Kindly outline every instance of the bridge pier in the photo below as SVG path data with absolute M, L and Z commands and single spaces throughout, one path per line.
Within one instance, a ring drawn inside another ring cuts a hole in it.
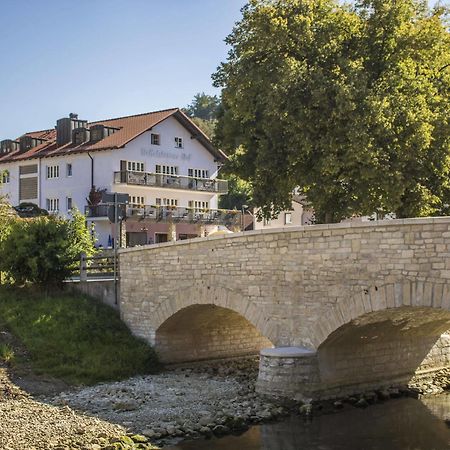
M 315 392 L 319 387 L 320 378 L 317 354 L 315 351 L 301 347 L 278 347 L 262 349 L 260 353 L 260 357 L 259 374 L 256 387 L 257 392 L 271 396 L 293 398 L 297 400 L 305 401 L 313 397 Z

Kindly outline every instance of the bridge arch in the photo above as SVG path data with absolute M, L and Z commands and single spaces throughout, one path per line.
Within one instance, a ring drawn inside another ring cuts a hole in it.
M 207 360 L 222 358 L 258 355 L 261 349 L 273 346 L 271 341 L 260 333 L 257 328 L 242 315 L 230 309 L 212 304 L 193 304 L 179 310 L 171 316 L 156 329 L 155 336 L 155 348 L 162 362 L 172 363 Z
M 332 333 L 362 316 L 379 311 L 391 311 L 399 308 L 410 307 L 450 311 L 450 283 L 445 280 L 438 282 L 431 282 L 405 279 L 397 282 L 373 285 L 369 287 L 357 287 L 355 292 L 343 297 L 341 301 L 337 303 L 321 316 L 310 335 L 315 349 L 319 348 L 329 337 Z
M 240 298 L 232 289 L 218 286 L 213 286 L 205 280 L 198 280 L 189 288 L 180 290 L 162 302 L 154 309 L 152 314 L 153 318 L 151 327 L 154 331 L 153 343 L 162 361 L 168 363 L 184 362 L 251 355 L 257 355 L 262 348 L 273 346 L 273 342 L 275 330 L 270 328 L 270 322 L 264 313 L 264 309 L 256 306 L 253 302 Z

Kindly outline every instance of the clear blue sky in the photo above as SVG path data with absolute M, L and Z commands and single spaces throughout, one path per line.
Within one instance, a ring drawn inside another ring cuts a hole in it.
M 71 112 L 79 113 L 81 119 L 91 120 L 133 114 L 177 106 L 186 106 L 196 92 L 218 93 L 212 86 L 210 77 L 220 62 L 226 59 L 227 49 L 223 41 L 239 18 L 245 0 L 0 0 L 1 25 L 0 30 L 0 53 L 2 60 L 0 75 L 0 139 L 15 138 L 28 131 L 54 127 L 57 119 Z
M 211 76 L 220 62 L 226 58 L 227 49 L 223 40 L 240 17 L 240 9 L 246 0 L 1 0 L 0 54 L 2 59 L 0 75 L 0 139 L 15 138 L 28 131 L 54 127 L 57 119 L 75 111 L 84 119 L 93 120 L 139 113 L 176 106 L 182 107 L 188 104 L 196 92 L 218 93 L 212 86 Z

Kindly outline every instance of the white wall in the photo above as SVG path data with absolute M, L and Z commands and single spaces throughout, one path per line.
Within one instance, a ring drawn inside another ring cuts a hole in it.
M 124 149 L 119 149 L 91 152 L 94 162 L 94 185 L 99 189 L 105 189 L 109 192 L 116 192 L 145 197 L 145 204 L 154 205 L 156 198 L 173 198 L 178 200 L 178 206 L 187 207 L 189 200 L 208 201 L 211 209 L 218 207 L 218 196 L 209 192 L 184 191 L 180 190 L 142 186 L 129 186 L 125 184 L 114 184 L 114 172 L 120 171 L 120 160 L 143 162 L 145 172 L 155 172 L 157 165 L 178 166 L 178 175 L 187 176 L 189 168 L 208 170 L 211 178 L 216 178 L 218 164 L 213 156 L 195 139 L 191 139 L 191 134 L 174 117 L 170 117 L 126 145 Z M 0 164 L 0 171 L 7 169 L 10 173 L 10 183 L 0 186 L 0 192 L 8 196 L 12 205 L 19 205 L 19 165 L 37 164 L 41 171 L 39 178 L 39 197 L 36 202 L 42 208 L 47 209 L 46 198 L 59 198 L 60 215 L 67 216 L 67 197 L 72 197 L 73 205 L 83 213 L 91 186 L 91 160 L 86 152 L 56 157 L 50 157 L 4 164 Z M 103 220 L 96 227 L 100 243 L 105 246 L 110 232 L 110 223 Z M 59 178 L 47 179 L 47 165 L 59 165 Z M 151 133 L 160 134 L 160 145 L 151 145 Z M 183 149 L 175 148 L 175 137 L 183 137 Z M 72 177 L 66 175 L 66 165 L 72 163 Z
M 286 227 L 293 226 L 305 225 L 309 223 L 313 215 L 311 210 L 304 209 L 300 203 L 293 201 L 292 204 L 292 210 L 288 211 L 284 211 L 280 213 L 277 217 L 267 222 L 261 221 L 255 221 L 255 229 L 265 229 Z M 291 215 L 292 223 L 289 224 L 285 223 L 286 213 L 290 213 Z

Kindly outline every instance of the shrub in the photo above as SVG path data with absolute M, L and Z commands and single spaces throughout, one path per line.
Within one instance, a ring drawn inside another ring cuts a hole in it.
M 85 222 L 85 217 L 76 211 L 70 221 L 52 216 L 43 216 L 30 219 L 17 219 L 12 222 L 9 234 L 0 245 L 0 270 L 4 271 L 19 284 L 27 282 L 38 284 L 59 284 L 70 275 L 75 261 L 79 258 L 81 252 L 91 255 L 94 251 L 93 241 Z

